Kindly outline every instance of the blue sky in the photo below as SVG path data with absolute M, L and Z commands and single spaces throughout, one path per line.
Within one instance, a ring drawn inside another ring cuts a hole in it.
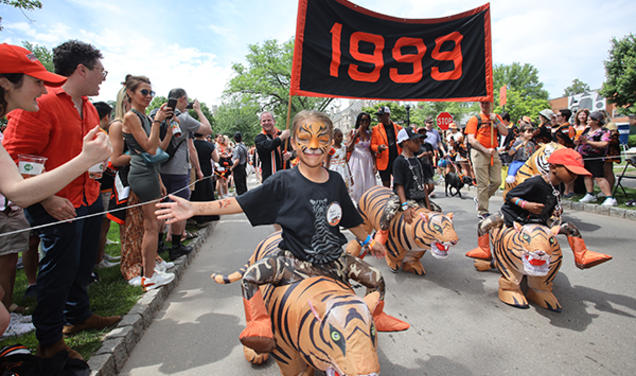
M 288 40 L 295 34 L 297 6 L 297 0 L 258 1 L 254 0 L 158 1 L 120 0 L 44 0 L 42 9 L 23 12 L 2 4 L 0 8 L 4 30 L 0 32 L 0 41 L 19 45 L 24 40 L 51 48 L 69 39 L 77 39 L 92 43 L 103 52 L 104 64 L 109 73 L 97 99 L 113 99 L 126 73 L 148 75 L 160 96 L 173 87 L 184 87 L 190 95 L 212 105 L 220 103 L 223 89 L 232 76 L 231 64 L 244 61 L 249 45 L 269 39 Z M 492 0 L 491 5 L 493 44 L 493 59 L 495 64 L 530 63 L 537 67 L 542 81 L 552 97 L 558 97 L 576 76 L 594 89 L 600 87 L 604 79 L 603 61 L 607 58 L 611 38 L 635 32 L 636 2 L 619 0 L 593 1 L 580 0 L 534 1 Z M 451 15 L 482 5 L 484 0 L 395 0 L 391 1 L 369 0 L 353 0 L 356 4 L 392 16 L 412 18 L 436 18 Z

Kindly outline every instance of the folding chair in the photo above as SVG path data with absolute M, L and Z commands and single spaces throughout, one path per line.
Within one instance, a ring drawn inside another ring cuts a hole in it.
M 636 179 L 636 175 L 627 175 L 626 173 L 630 166 L 636 168 L 636 155 L 632 155 L 631 157 L 625 159 L 625 165 L 619 177 L 618 178 L 612 194 L 614 196 L 619 186 L 623 192 L 626 198 L 627 196 L 625 190 L 621 182 L 624 179 Z

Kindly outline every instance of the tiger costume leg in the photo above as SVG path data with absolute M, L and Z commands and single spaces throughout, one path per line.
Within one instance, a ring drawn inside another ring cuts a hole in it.
M 490 270 L 494 266 L 492 262 L 493 261 L 490 247 L 490 231 L 495 228 L 501 228 L 503 225 L 503 216 L 499 213 L 490 216 L 482 220 L 478 225 L 478 247 L 466 253 L 467 258 L 468 257 L 474 258 L 474 265 L 477 270 L 482 271 Z
M 514 229 L 502 226 L 494 228 L 492 232 L 494 253 L 495 262 L 502 275 L 499 279 L 499 283 L 498 296 L 501 301 L 509 305 L 519 308 L 529 308 L 528 302 L 523 292 L 519 286 L 524 276 L 520 271 L 514 268 L 505 268 L 506 262 L 500 262 L 507 257 L 507 243 L 512 236 Z
M 559 234 L 566 234 L 568 242 L 574 254 L 575 262 L 576 266 L 580 269 L 590 268 L 597 265 L 612 259 L 612 256 L 588 250 L 578 228 L 574 225 L 570 223 L 562 223 Z

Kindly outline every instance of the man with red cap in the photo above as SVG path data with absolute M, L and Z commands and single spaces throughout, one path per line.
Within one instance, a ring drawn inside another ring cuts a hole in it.
M 570 184 L 580 175 L 589 177 L 591 173 L 584 168 L 583 160 L 580 154 L 572 149 L 563 148 L 555 151 L 548 157 L 549 169 L 548 175 L 537 175 L 527 179 L 508 192 L 501 210 L 501 214 L 492 216 L 485 219 L 478 225 L 479 247 L 470 251 L 465 255 L 469 257 L 490 260 L 491 256 L 488 229 L 497 226 L 496 222 L 502 223 L 508 227 L 513 226 L 513 221 L 522 224 L 537 224 L 548 225 L 551 216 L 560 217 L 562 213 L 560 202 L 560 194 L 557 188 L 561 183 Z M 576 266 L 582 269 L 594 266 L 611 259 L 611 256 L 588 250 L 577 228 L 571 224 L 567 224 L 567 236 L 570 246 L 574 252 Z

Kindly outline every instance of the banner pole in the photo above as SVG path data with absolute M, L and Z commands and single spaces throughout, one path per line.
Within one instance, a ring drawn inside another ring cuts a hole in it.
M 288 106 L 286 119 L 286 123 L 285 130 L 289 130 L 291 112 L 292 104 L 292 94 L 290 93 L 288 102 Z M 285 145 L 283 150 L 287 152 L 289 145 L 289 139 L 294 135 L 290 135 L 290 137 L 285 140 Z M 288 159 L 287 161 L 283 161 L 283 169 L 286 169 L 289 162 Z
M 494 129 L 492 121 L 490 125 L 491 137 L 491 146 L 494 146 L 496 150 L 496 147 L 494 143 Z M 493 166 L 494 164 L 494 155 L 491 154 L 490 166 Z

